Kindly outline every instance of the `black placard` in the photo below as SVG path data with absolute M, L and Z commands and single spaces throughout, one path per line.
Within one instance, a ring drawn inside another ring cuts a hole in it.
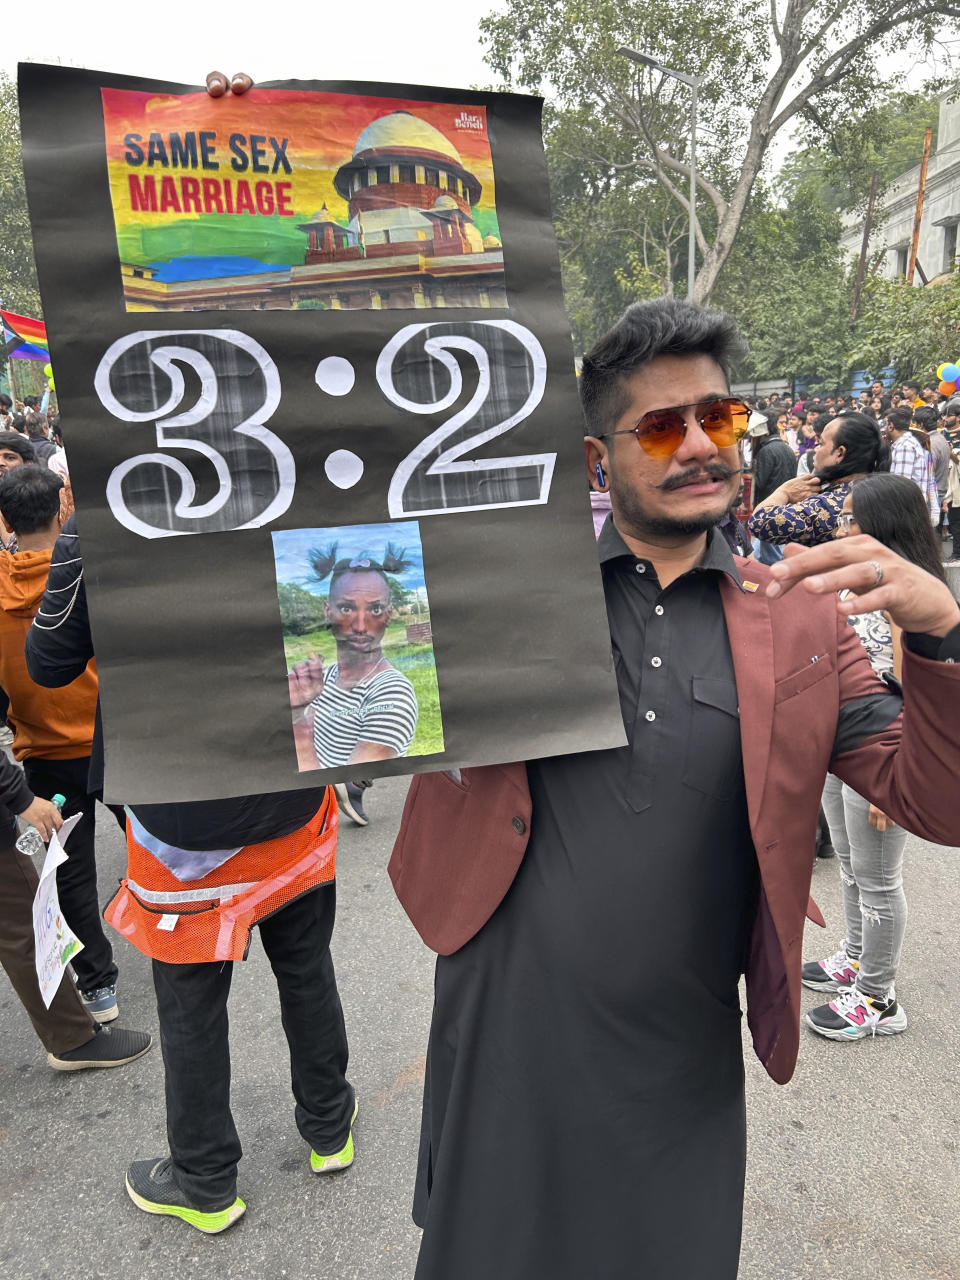
M 537 98 L 384 84 L 286 82 L 215 100 L 191 87 L 29 64 L 19 69 L 24 161 L 41 289 L 74 492 L 100 679 L 109 799 L 138 803 L 200 799 L 609 747 L 624 742 L 583 469 L 581 419 L 551 221 Z

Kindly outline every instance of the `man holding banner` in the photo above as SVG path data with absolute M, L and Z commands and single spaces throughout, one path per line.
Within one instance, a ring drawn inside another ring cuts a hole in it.
M 806 911 L 823 924 L 808 895 L 819 796 L 827 766 L 917 835 L 960 845 L 953 770 L 960 748 L 960 609 L 945 586 L 866 536 L 795 553 L 770 569 L 733 556 L 714 527 L 735 496 L 739 477 L 736 443 L 749 411 L 729 394 L 728 368 L 742 349 L 732 319 L 668 299 L 634 305 L 585 358 L 581 383 L 590 485 L 611 495 L 612 512 L 598 543 L 627 746 L 620 749 L 420 776 L 412 784 L 390 869 L 400 900 L 438 959 L 414 1217 L 424 1229 L 416 1280 L 602 1276 L 604 1280 L 733 1280 L 738 1270 L 745 1161 L 744 1083 L 737 984 L 744 971 L 754 1049 L 775 1081 L 789 1081 L 799 1049 L 800 940 Z M 904 631 L 904 695 L 875 678 L 846 613 L 884 608 Z M 876 1033 L 896 1011 L 895 999 L 870 1011 Z M 836 591 L 854 593 L 838 610 Z
M 201 1227 L 218 1231 L 235 1218 L 236 1141 L 209 1139 L 218 1183 L 191 1181 L 190 1123 L 227 1118 L 221 1067 L 176 1043 L 175 992 L 207 980 L 173 973 L 176 940 L 196 939 L 173 875 L 199 853 L 244 856 L 250 831 L 224 820 L 222 796 L 311 788 L 318 778 L 296 771 L 298 732 L 320 765 L 316 736 L 292 723 L 291 702 L 320 692 L 283 679 L 312 648 L 310 574 L 278 560 L 275 544 L 405 521 L 438 588 L 427 620 L 406 623 L 393 652 L 431 651 L 418 692 L 418 727 L 435 726 L 425 745 L 362 728 L 369 777 L 436 767 L 414 783 L 390 870 L 404 905 L 439 960 L 415 1216 L 425 1227 L 417 1280 L 582 1280 L 730 1280 L 738 1265 L 745 1135 L 737 979 L 745 969 L 755 1047 L 774 1079 L 788 1080 L 797 1054 L 801 935 L 820 789 L 828 766 L 908 828 L 960 843 L 947 761 L 960 744 L 940 713 L 958 700 L 956 606 L 947 591 L 868 538 L 849 538 L 767 569 L 735 558 L 714 528 L 735 499 L 745 406 L 730 395 L 727 371 L 739 348 L 732 321 L 667 299 L 633 309 L 584 362 L 588 476 L 613 502 L 600 538 L 601 584 L 569 425 L 574 379 L 536 101 L 515 95 L 339 84 L 259 86 L 237 101 L 73 69 L 25 66 L 20 77 L 28 193 L 60 382 L 89 428 L 75 464 L 97 621 L 111 792 L 132 801 L 131 876 L 110 911 L 116 925 L 154 947 L 165 1056 L 197 1066 L 178 1075 L 171 1161 L 136 1162 L 127 1176 L 131 1195 L 151 1212 L 224 1214 Z M 877 680 L 834 601 L 840 585 L 890 613 L 905 630 L 907 705 Z M 77 191 L 69 216 L 91 253 L 64 258 L 58 193 Z M 385 663 L 374 626 L 356 624 L 357 673 Z M 287 637 L 278 592 L 303 606 L 304 630 Z M 224 863 L 195 888 L 249 889 Z M 352 1092 L 333 1090 L 339 1141 L 349 1133 Z M 226 1062 L 225 986 L 217 988 L 217 1063 Z M 187 1092 L 197 1079 L 218 1081 L 217 1111 Z M 192 994 L 184 1037 L 200 1028 L 203 1000 Z M 148 587 L 150 608 L 129 609 L 131 582 Z M 212 971 L 211 957 L 182 955 L 186 970 Z M 236 947 L 235 918 L 208 898 Z M 259 751 L 241 750 L 252 724 L 263 726 Z M 350 777 L 352 750 L 323 782 Z M 178 823 L 212 806 L 206 830 Z M 797 773 L 795 742 L 802 734 L 806 772 Z

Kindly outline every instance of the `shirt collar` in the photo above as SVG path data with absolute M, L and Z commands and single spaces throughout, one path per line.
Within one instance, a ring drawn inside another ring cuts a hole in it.
M 713 571 L 726 574 L 740 590 L 744 589 L 732 552 L 724 536 L 716 526 L 708 531 L 704 556 L 694 571 Z M 619 558 L 628 557 L 635 562 L 639 559 L 629 548 L 616 528 L 611 513 L 603 524 L 598 540 L 599 559 L 602 566 Z

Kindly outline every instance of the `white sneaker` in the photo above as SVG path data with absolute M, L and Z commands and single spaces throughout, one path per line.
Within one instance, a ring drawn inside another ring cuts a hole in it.
M 886 1000 L 864 995 L 854 986 L 840 992 L 835 1000 L 806 1014 L 805 1020 L 812 1030 L 825 1037 L 835 1040 L 856 1040 L 869 1036 L 897 1034 L 904 1031 L 908 1024 L 907 1016 L 897 1002 L 895 991 L 891 990 Z
M 802 984 L 810 989 L 828 991 L 840 991 L 854 984 L 859 970 L 859 961 L 849 957 L 846 950 L 845 940 L 838 951 L 831 956 L 822 960 L 803 963 L 801 978 Z

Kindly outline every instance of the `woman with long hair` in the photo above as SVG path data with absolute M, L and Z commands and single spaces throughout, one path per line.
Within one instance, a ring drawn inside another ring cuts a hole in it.
M 766 542 L 781 544 L 794 542 L 813 547 L 834 537 L 842 507 L 853 482 L 863 476 L 890 470 L 890 449 L 878 425 L 869 415 L 852 411 L 834 416 L 822 430 L 819 447 L 815 450 L 813 474 L 788 480 L 755 507 L 747 525 L 752 535 Z
M 838 951 L 828 958 L 803 964 L 802 983 L 810 989 L 837 993 L 834 999 L 806 1014 L 805 1020 L 812 1030 L 825 1037 L 839 1041 L 903 1032 L 908 1019 L 896 996 L 895 983 L 907 918 L 902 870 L 906 831 L 832 774 L 827 775 L 822 801 L 839 864 L 846 935 Z M 907 560 L 945 581 L 939 550 L 922 493 L 913 479 L 885 472 L 856 480 L 844 502 L 836 537 L 868 534 Z M 900 633 L 887 614 L 877 611 L 848 617 L 858 633 L 875 670 L 884 680 L 900 679 L 901 650 Z

